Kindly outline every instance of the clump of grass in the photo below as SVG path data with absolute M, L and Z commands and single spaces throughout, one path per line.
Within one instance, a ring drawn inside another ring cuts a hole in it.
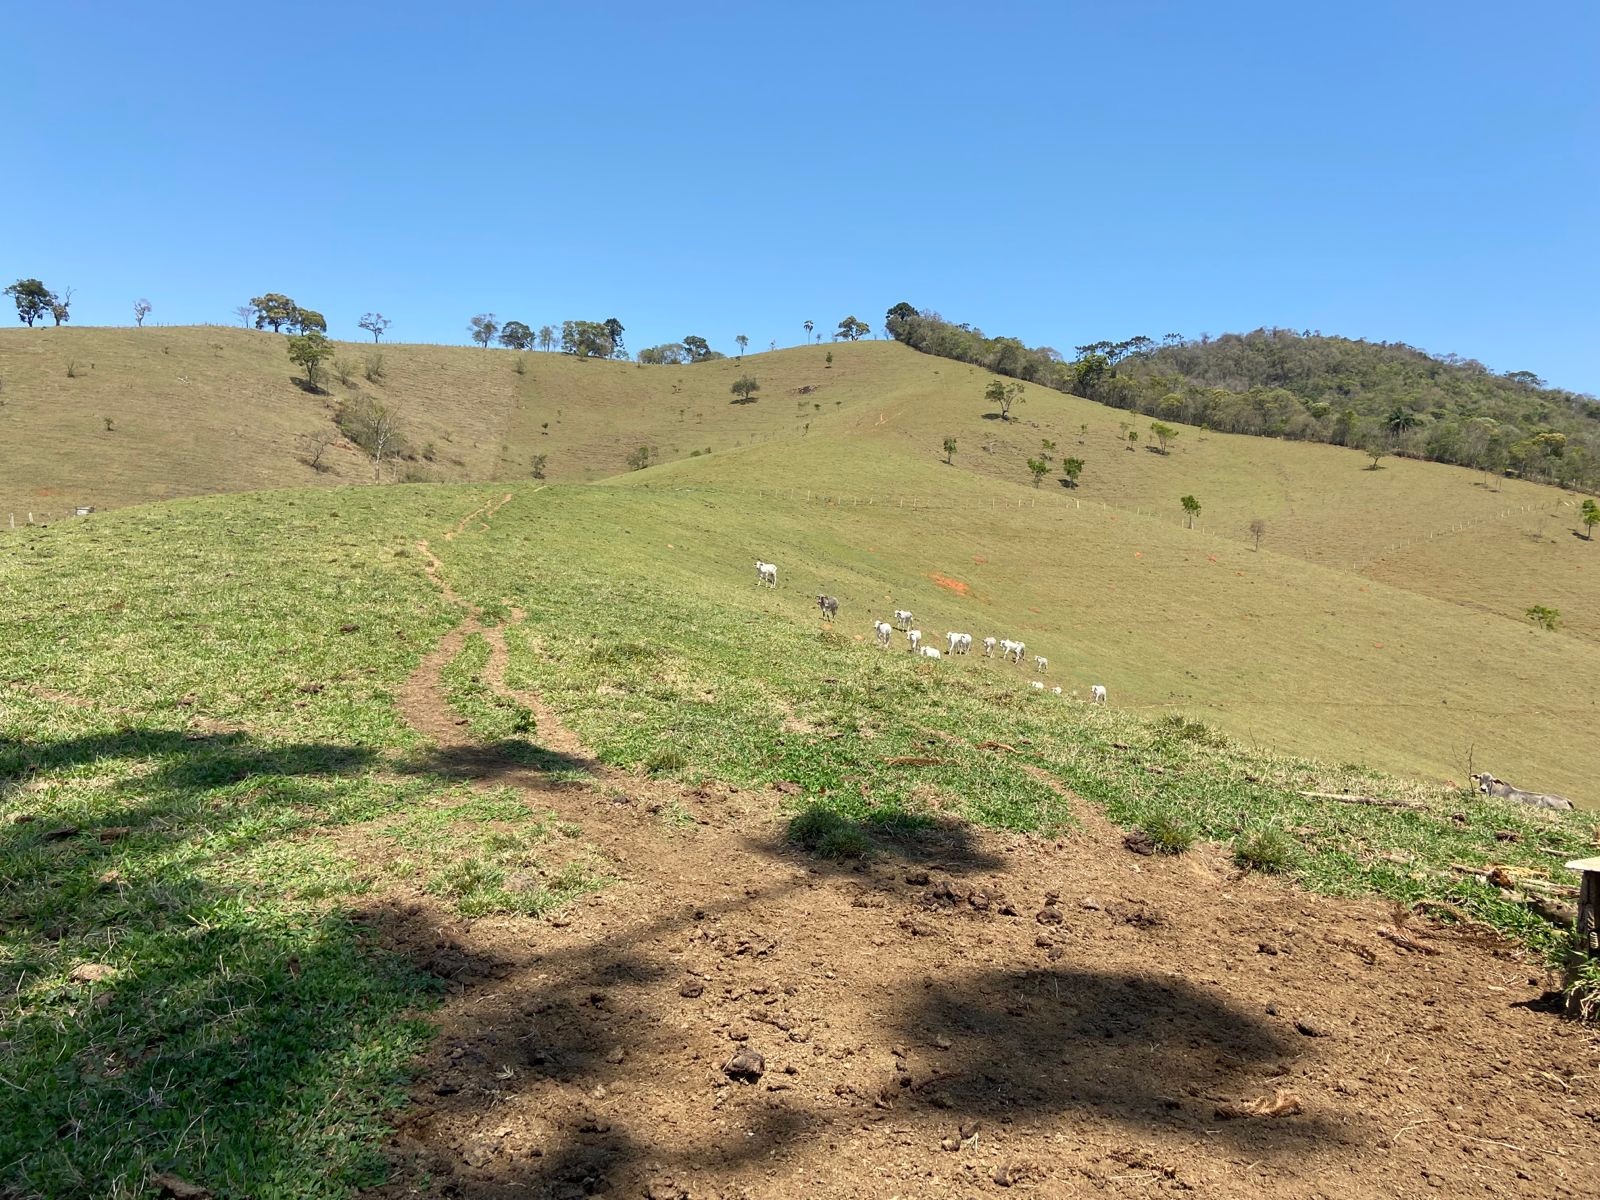
M 341 384 L 345 386 L 351 386 L 355 380 L 356 365 L 354 361 L 347 357 L 341 356 L 335 358 L 333 365 L 335 374 Z
M 1159 719 L 1156 723 L 1157 737 L 1170 742 L 1180 741 L 1211 748 L 1221 748 L 1227 744 L 1227 738 L 1202 722 L 1189 719 L 1178 713 L 1171 713 Z
M 68 362 L 65 375 L 69 378 L 78 378 L 80 371 L 78 362 L 75 359 Z
M 689 764 L 685 755 L 675 747 L 663 747 L 650 754 L 644 761 L 645 770 L 653 775 L 678 771 Z
M 660 808 L 658 815 L 663 824 L 671 828 L 686 828 L 694 826 L 696 822 L 694 817 L 679 801 L 671 800 Z
M 1139 826 L 1159 853 L 1174 855 L 1182 854 L 1192 847 L 1197 835 L 1193 825 L 1169 814 L 1159 813 L 1148 818 Z
M 380 382 L 385 376 L 386 372 L 384 357 L 380 351 L 365 356 L 363 374 L 368 382 Z
M 1243 868 L 1271 873 L 1280 873 L 1287 869 L 1295 859 L 1298 848 L 1294 840 L 1282 830 L 1275 827 L 1266 827 L 1253 831 L 1242 833 L 1234 840 L 1233 858 Z
M 641 642 L 612 642 L 595 647 L 590 653 L 591 661 L 597 664 L 617 666 L 652 662 L 660 656 L 660 652 L 653 647 Z
M 806 849 L 825 857 L 837 859 L 864 858 L 871 853 L 871 843 L 858 824 L 830 809 L 814 804 L 797 814 L 790 820 L 787 831 L 788 838 Z
M 1586 956 L 1582 963 L 1570 972 L 1565 989 L 1567 1009 L 1569 1014 L 1584 1022 L 1600 1022 L 1600 957 Z

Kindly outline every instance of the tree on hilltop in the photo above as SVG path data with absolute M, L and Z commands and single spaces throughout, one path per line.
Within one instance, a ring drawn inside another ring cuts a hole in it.
M 149 313 L 152 309 L 151 303 L 147 299 L 141 298 L 134 302 L 133 309 L 137 327 L 142 327 L 143 320 Z
M 285 295 L 277 293 L 267 293 L 250 300 L 249 307 L 254 310 L 254 326 L 259 330 L 269 325 L 274 332 L 281 332 L 284 326 L 293 324 L 299 311 L 294 301 Z
M 739 347 L 739 354 L 738 358 L 741 363 L 743 355 L 748 345 L 749 340 L 747 335 L 741 334 L 736 335 L 735 342 Z
M 321 313 L 314 310 L 296 307 L 293 317 L 289 323 L 290 327 L 302 334 L 313 332 L 326 333 L 327 327 L 326 319 Z
M 710 348 L 705 338 L 694 335 L 690 335 L 683 338 L 682 344 L 687 352 L 690 363 L 697 363 L 711 360 L 717 353 Z
M 469 322 L 469 332 L 471 339 L 483 348 L 487 349 L 493 340 L 499 328 L 497 317 L 492 313 L 474 315 Z
M 1202 507 L 1199 501 L 1192 495 L 1181 496 L 1180 502 L 1186 517 L 1187 528 L 1193 528 L 1194 520 L 1199 516 Z
M 760 385 L 754 377 L 745 375 L 733 382 L 730 392 L 737 397 L 736 403 L 749 403 L 756 392 L 760 390 Z
M 581 320 L 568 320 L 563 322 L 561 334 L 561 349 L 563 353 L 580 358 L 610 358 L 614 351 L 615 343 L 606 323 Z
M 534 343 L 535 335 L 529 326 L 522 322 L 512 320 L 506 322 L 499 331 L 499 340 L 502 345 L 512 350 L 523 351 L 530 349 Z
M 31 328 L 35 321 L 49 312 L 53 296 L 39 279 L 21 279 L 4 289 L 4 294 L 13 297 L 17 309 L 19 321 Z
M 74 290 L 69 286 L 61 293 L 54 293 L 50 294 L 49 310 L 57 327 L 68 321 L 70 317 L 70 305 Z
M 380 335 L 385 332 L 391 323 L 382 313 L 370 312 L 363 315 L 358 324 L 360 328 L 371 333 L 374 339 L 375 344 L 379 341 Z
M 626 353 L 623 342 L 624 327 L 616 317 L 606 318 L 603 323 L 603 327 L 610 342 L 611 346 L 609 353 L 611 357 L 626 358 Z
M 870 333 L 870 326 L 865 322 L 858 319 L 852 314 L 840 321 L 836 334 L 837 337 L 853 342 Z
M 907 330 L 907 322 L 916 319 L 919 315 L 918 311 L 907 302 L 901 301 L 887 311 L 885 321 L 885 328 L 893 338 L 900 341 Z
M 807 345 L 811 342 L 811 338 L 814 328 L 814 322 L 811 320 L 806 320 L 803 324 L 803 328 L 805 332 Z
M 254 321 L 258 311 L 257 307 L 252 303 L 246 303 L 235 307 L 233 311 L 240 319 L 243 326 L 249 328 Z
M 542 326 L 538 332 L 538 342 L 541 350 L 549 352 L 556 343 L 557 335 L 553 327 L 547 324 Z

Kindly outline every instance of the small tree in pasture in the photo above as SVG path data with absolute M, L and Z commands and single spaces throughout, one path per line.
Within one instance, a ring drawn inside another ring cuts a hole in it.
M 1600 522 L 1600 507 L 1594 498 L 1586 498 L 1583 502 L 1580 509 L 1580 519 L 1585 527 L 1587 540 L 1593 540 L 1593 527 Z
M 545 471 L 548 455 L 543 453 L 533 455 L 530 461 L 531 478 L 542 481 L 545 477 Z
M 332 430 L 319 430 L 314 432 L 300 435 L 301 456 L 303 462 L 315 471 L 323 472 L 329 469 L 322 461 L 327 448 L 338 440 L 338 434 Z
M 1266 522 L 1260 518 L 1255 518 L 1249 523 L 1248 530 L 1253 540 L 1254 550 L 1258 552 L 1260 544 L 1266 530 Z
M 984 394 L 985 399 L 996 406 L 1002 419 L 1010 421 L 1009 413 L 1013 405 L 1023 399 L 1024 386 L 1015 382 L 1008 383 L 1001 379 L 997 378 L 992 380 L 986 388 Z
M 756 392 L 760 391 L 760 385 L 754 377 L 745 375 L 734 381 L 730 389 L 731 393 L 737 398 L 736 403 L 749 403 Z
M 472 340 L 485 349 L 489 347 L 499 329 L 499 324 L 496 316 L 492 313 L 474 315 L 469 322 L 469 332 Z
M 1084 460 L 1076 457 L 1069 457 L 1063 460 L 1061 467 L 1064 481 L 1068 487 L 1076 488 L 1084 466 Z
M 358 323 L 359 328 L 371 333 L 375 344 L 379 341 L 380 337 L 387 329 L 392 322 L 382 314 L 375 312 L 368 312 L 362 316 Z
M 649 466 L 653 453 L 653 448 L 647 445 L 641 445 L 629 453 L 625 461 L 631 470 L 641 470 Z
M 1129 430 L 1126 436 L 1127 444 L 1127 449 L 1131 452 L 1135 451 L 1139 440 L 1139 433 L 1135 430 Z
M 1367 441 L 1363 448 L 1363 452 L 1373 460 L 1366 469 L 1370 471 L 1379 471 L 1381 460 L 1389 454 L 1389 447 L 1381 438 L 1374 436 Z
M 400 452 L 403 443 L 399 429 L 397 410 L 382 400 L 366 394 L 341 404 L 334 419 L 346 436 L 372 458 L 375 478 L 380 477 L 383 460 Z
M 943 440 L 943 449 L 945 456 L 945 460 L 947 464 L 953 463 L 953 456 L 957 448 L 957 439 L 952 436 L 946 436 Z
M 1027 459 L 1027 467 L 1033 479 L 1033 483 L 1036 488 L 1040 486 L 1042 479 L 1051 469 L 1051 462 L 1049 456 L 1043 455 Z
M 1525 610 L 1525 616 L 1537 626 L 1548 631 L 1554 631 L 1559 627 L 1561 615 L 1559 610 L 1542 605 L 1534 605 Z
M 334 352 L 333 344 L 323 333 L 313 330 L 303 334 L 292 336 L 287 343 L 287 352 L 290 359 L 305 370 L 308 383 L 313 390 L 319 389 L 320 364 Z
M 1192 495 L 1186 495 L 1181 498 L 1180 502 L 1186 517 L 1187 527 L 1192 529 L 1195 519 L 1199 516 L 1202 507 L 1199 501 Z
M 1164 455 L 1169 453 L 1169 444 L 1179 436 L 1178 430 L 1161 422 L 1153 422 L 1150 427 L 1151 434 L 1156 437 L 1159 445 L 1159 453 Z
M 141 298 L 134 302 L 133 311 L 135 317 L 136 325 L 142 328 L 143 319 L 147 316 L 152 309 L 151 303 L 147 299 Z

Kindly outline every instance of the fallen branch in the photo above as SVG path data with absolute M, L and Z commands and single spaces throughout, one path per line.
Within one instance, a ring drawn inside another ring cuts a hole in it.
M 1016 753 L 1015 747 L 1008 744 L 992 740 L 987 740 L 976 745 L 976 749 L 987 750 L 999 750 L 1011 753 Z
M 944 766 L 953 765 L 947 760 L 925 756 L 895 756 L 883 760 L 886 766 Z
M 1376 930 L 1377 935 L 1391 942 L 1401 949 L 1430 956 L 1437 956 L 1442 952 L 1437 948 L 1418 941 L 1402 931 L 1380 928 Z

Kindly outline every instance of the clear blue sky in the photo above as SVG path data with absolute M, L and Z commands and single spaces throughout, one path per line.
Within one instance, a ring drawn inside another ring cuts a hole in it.
M 327 314 L 334 335 L 355 337 L 364 310 L 389 314 L 396 340 L 465 342 L 467 317 L 484 310 L 537 325 L 572 317 L 622 319 L 630 350 L 697 332 L 725 351 L 744 332 L 755 348 L 797 342 L 807 317 L 830 329 L 848 312 L 874 323 L 900 299 L 1038 345 L 1279 325 L 1413 343 L 1600 393 L 1600 4 L 1394 1 L 1389 3 L 767 4 L 25 4 L 9 0 L 0 47 L 8 110 L 0 140 L 0 274 L 76 287 L 75 324 L 129 323 L 131 300 L 147 295 L 160 323 L 221 322 L 248 296 L 275 289 Z

